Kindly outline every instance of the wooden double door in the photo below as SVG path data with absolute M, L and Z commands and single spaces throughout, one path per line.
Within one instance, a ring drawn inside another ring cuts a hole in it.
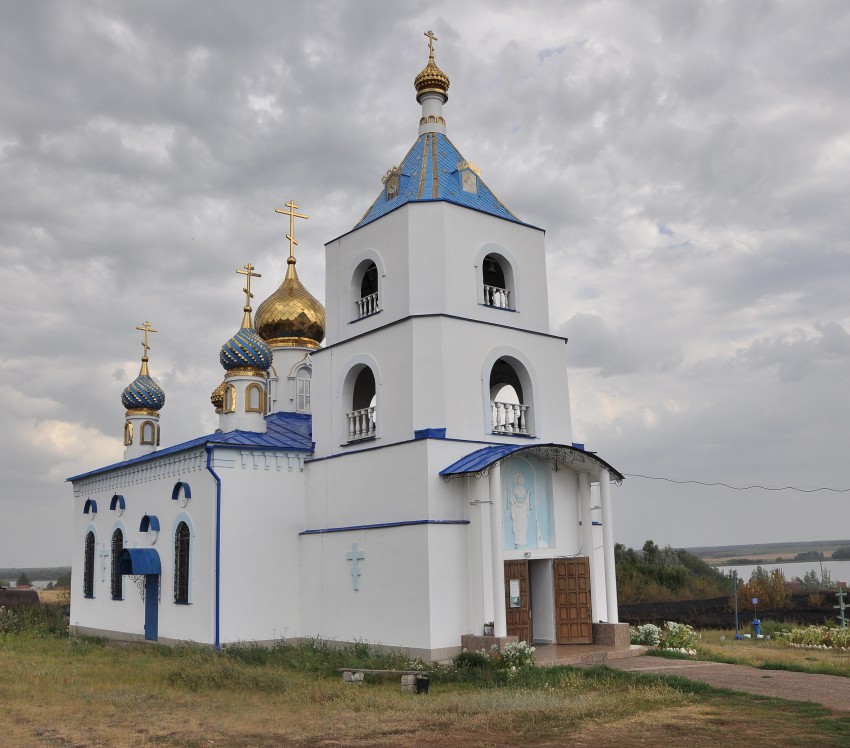
M 589 561 L 587 557 L 552 559 L 552 571 L 555 630 L 556 644 L 569 644 L 592 643 L 591 590 Z M 531 641 L 533 636 L 531 577 L 528 559 L 506 561 L 504 567 L 507 634 L 517 636 L 520 641 Z M 547 615 L 549 610 L 537 610 L 538 615 Z

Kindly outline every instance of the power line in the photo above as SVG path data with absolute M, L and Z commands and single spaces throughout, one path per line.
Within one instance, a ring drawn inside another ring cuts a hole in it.
M 822 487 L 807 489 L 793 486 L 777 487 L 770 487 L 759 485 L 735 486 L 720 482 L 706 482 L 694 480 L 677 480 L 664 477 L 646 476 L 647 475 L 623 473 L 624 476 L 637 478 L 641 478 L 649 480 L 664 481 L 676 484 L 693 484 L 710 487 L 721 486 L 732 490 L 741 491 L 755 489 L 770 491 L 794 491 L 802 493 L 812 493 L 824 491 L 838 493 L 850 493 L 850 488 L 838 489 L 840 488 Z

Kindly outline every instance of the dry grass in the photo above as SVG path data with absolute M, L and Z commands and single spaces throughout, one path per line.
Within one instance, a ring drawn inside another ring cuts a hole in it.
M 777 745 L 839 745 L 836 735 L 850 732 L 850 723 L 833 719 L 825 710 L 810 706 L 784 705 L 745 696 L 732 696 L 678 681 L 598 670 L 582 671 L 565 668 L 541 670 L 533 685 L 496 688 L 435 681 L 427 697 L 401 693 L 397 682 L 347 685 L 337 676 L 332 678 L 192 648 L 169 649 L 154 645 L 123 645 L 47 636 L 0 634 L 0 700 L 3 716 L 0 746 L 237 746 L 354 746 L 377 745 L 471 746 L 548 745 L 703 745 L 715 741 L 726 746 Z
M 701 641 L 698 649 L 699 655 L 722 661 L 761 667 L 837 675 L 850 677 L 850 653 L 827 650 L 809 650 L 789 647 L 776 640 L 754 639 L 734 640 L 734 630 L 709 630 L 701 632 Z M 721 641 L 721 636 L 725 636 L 725 641 Z

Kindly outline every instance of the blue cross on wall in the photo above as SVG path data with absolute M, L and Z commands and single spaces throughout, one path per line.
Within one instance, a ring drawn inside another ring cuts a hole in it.
M 351 575 L 353 582 L 353 590 L 358 591 L 360 587 L 360 581 L 361 571 L 359 561 L 365 559 L 365 553 L 359 550 L 358 543 L 354 542 L 352 546 L 352 551 L 345 554 L 348 561 L 352 561 Z

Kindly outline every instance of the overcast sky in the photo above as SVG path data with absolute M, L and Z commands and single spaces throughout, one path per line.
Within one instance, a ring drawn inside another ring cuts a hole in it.
M 573 436 L 626 474 L 747 485 L 850 488 L 847 452 L 850 433 L 850 225 L 850 5 L 845 0 L 794 2 L 443 2 L 292 2 L 0 2 L 0 275 L 2 282 L 0 566 L 70 562 L 72 489 L 64 478 L 122 458 L 120 391 L 139 373 L 140 337 L 134 328 L 148 318 L 160 332 L 152 337 L 151 372 L 167 392 L 161 427 L 165 446 L 214 430 L 217 420 L 208 396 L 221 379 L 217 350 L 241 322 L 241 281 L 233 271 L 249 260 L 263 273 L 254 294 L 264 299 L 284 277 L 287 221 L 272 211 L 293 197 L 311 218 L 299 226 L 299 274 L 313 294 L 324 300 L 324 243 L 352 228 L 381 188 L 380 178 L 414 143 L 420 112 L 411 82 L 427 61 L 426 29 L 435 30 L 437 62 L 452 80 L 445 112 L 450 138 L 505 204 L 524 221 L 546 229 L 552 331 L 569 337 Z M 850 493 L 740 491 L 629 478 L 614 490 L 616 540 L 636 547 L 648 538 L 678 546 L 850 537 Z

